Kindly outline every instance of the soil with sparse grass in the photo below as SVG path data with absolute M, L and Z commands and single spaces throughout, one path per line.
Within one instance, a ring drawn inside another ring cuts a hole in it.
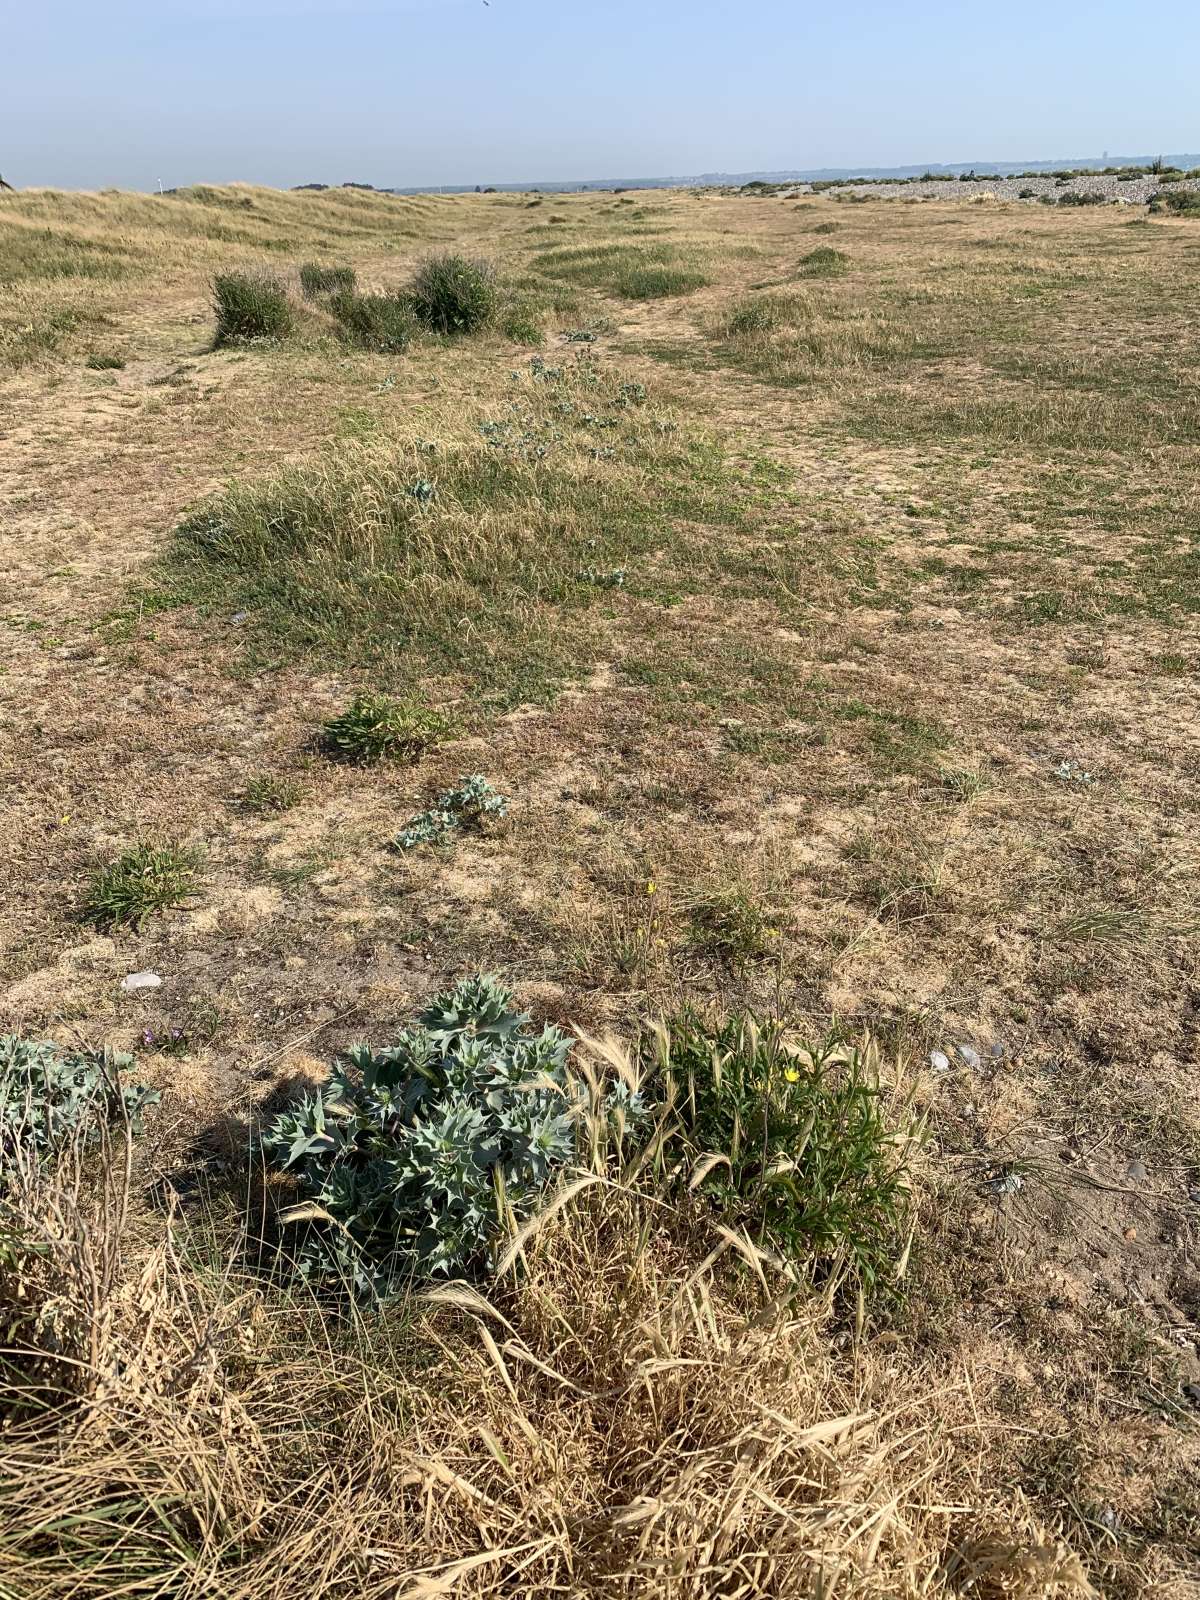
M 434 1594 L 682 1600 L 708 1595 L 1193 1600 L 1200 1561 L 1200 1101 L 1197 1087 L 1200 587 L 1200 238 L 1186 210 L 968 200 L 952 202 L 682 192 L 556 197 L 552 227 L 524 195 L 422 196 L 196 187 L 161 196 L 0 194 L 0 1034 L 133 1053 L 136 1078 L 162 1092 L 138 1138 L 118 1124 L 58 1159 L 18 1157 L 0 1106 L 0 1405 L 5 1413 L 0 1592 L 20 1600 L 199 1594 L 225 1600 Z M 255 1133 L 357 1042 L 399 1039 L 432 995 L 472 973 L 500 973 L 535 1021 L 580 1030 L 588 1093 L 644 1069 L 651 1123 L 581 1124 L 577 1157 L 530 1224 L 497 1196 L 495 1253 L 460 1281 L 354 1307 L 277 1270 L 291 1193 L 255 1156 Z M 501 826 L 440 828 L 438 808 L 475 773 L 508 802 Z M 429 839 L 393 847 L 415 819 Z

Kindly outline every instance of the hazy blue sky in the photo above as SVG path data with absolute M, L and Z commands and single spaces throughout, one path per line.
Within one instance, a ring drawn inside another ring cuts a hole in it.
M 1178 151 L 1200 147 L 1196 69 L 1200 11 L 1194 0 L 1162 0 L 1150 10 L 1109 0 L 1021 0 L 1005 5 L 857 0 L 809 5 L 791 0 L 490 0 L 103 0 L 20 0 L 5 11 L 0 109 L 0 170 L 16 184 L 141 187 L 239 179 L 277 184 L 352 180 L 398 185 L 691 174 L 706 171 Z

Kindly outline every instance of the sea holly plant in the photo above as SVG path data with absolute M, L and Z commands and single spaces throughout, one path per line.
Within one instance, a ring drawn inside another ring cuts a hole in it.
M 49 1041 L 26 1040 L 14 1035 L 0 1035 L 0 1189 L 3 1185 L 4 1168 L 9 1162 L 51 1154 L 77 1139 L 93 1143 L 106 1122 L 125 1119 L 134 1133 L 141 1133 L 143 1112 L 160 1099 L 158 1091 L 122 1079 L 121 1075 L 132 1066 L 132 1057 L 111 1051 L 65 1051 Z
M 414 816 L 393 842 L 396 849 L 406 851 L 424 843 L 436 844 L 444 841 L 452 834 L 465 827 L 482 828 L 488 820 L 502 818 L 507 814 L 509 802 L 481 774 L 461 778 L 457 786 L 442 793 L 431 808 Z
M 570 1040 L 552 1025 L 534 1032 L 528 1015 L 515 1009 L 512 994 L 494 978 L 477 976 L 436 997 L 419 1019 L 387 1047 L 355 1046 L 322 1087 L 304 1096 L 274 1121 L 260 1139 L 266 1165 L 291 1175 L 302 1201 L 282 1217 L 298 1226 L 289 1247 L 299 1272 L 316 1286 L 347 1288 L 361 1297 L 382 1298 L 422 1276 L 454 1276 L 486 1270 L 492 1251 L 511 1221 L 527 1216 L 573 1155 L 581 1101 L 568 1070 Z

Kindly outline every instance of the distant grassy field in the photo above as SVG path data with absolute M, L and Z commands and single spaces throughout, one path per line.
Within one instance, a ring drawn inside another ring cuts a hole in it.
M 1200 223 L 1140 209 L 691 194 L 415 197 L 198 187 L 163 196 L 0 194 L 0 1035 L 133 1052 L 138 1077 L 163 1093 L 140 1135 L 28 1150 L 0 1044 L 1 1595 L 51 1597 L 707 1596 L 1188 1598 L 1200 1592 L 1200 1094 L 1196 1083 L 1200 840 Z M 276 1211 L 296 1196 L 264 1168 L 255 1133 L 356 1041 L 392 1042 L 433 994 L 476 972 L 499 972 L 537 1022 L 581 1030 L 575 1145 L 528 1225 L 499 1176 L 490 1275 L 353 1308 L 278 1270 Z M 420 262 L 450 254 L 471 288 L 462 326 L 433 314 L 411 287 Z M 612 1128 L 604 1084 L 638 1080 L 651 1112 Z M 765 1055 L 745 1018 L 842 1052 Z M 217 347 L 214 275 L 238 321 Z

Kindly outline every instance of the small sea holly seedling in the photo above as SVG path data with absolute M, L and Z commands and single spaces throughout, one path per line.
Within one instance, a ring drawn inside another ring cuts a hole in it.
M 170 843 L 138 845 L 98 870 L 90 884 L 82 909 L 83 919 L 99 926 L 139 926 L 152 911 L 178 906 L 196 893 L 196 878 L 203 859 L 201 850 Z
M 324 724 L 321 737 L 326 753 L 340 760 L 368 764 L 384 760 L 416 761 L 450 732 L 450 720 L 412 698 L 400 699 L 385 695 L 362 694 L 356 697 L 347 709 Z
M 509 803 L 507 798 L 497 793 L 485 777 L 475 775 L 462 778 L 458 786 L 444 792 L 431 808 L 413 817 L 393 842 L 396 849 L 406 851 L 422 844 L 443 842 L 451 834 L 466 827 L 481 829 L 489 819 L 505 817 Z

